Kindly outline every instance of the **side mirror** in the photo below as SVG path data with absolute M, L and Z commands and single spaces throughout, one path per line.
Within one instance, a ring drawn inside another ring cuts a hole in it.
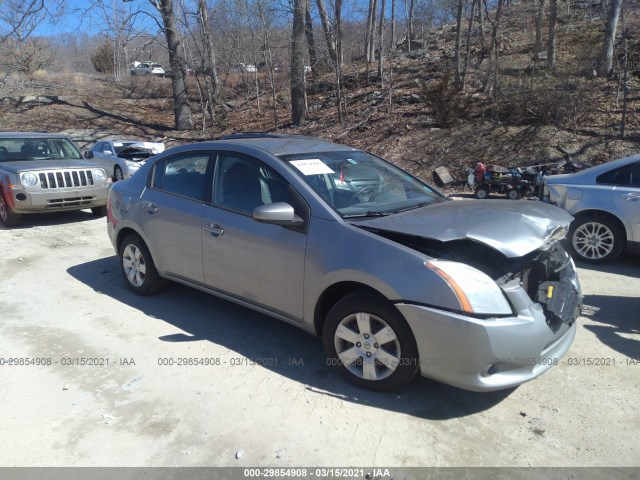
M 93 151 L 91 150 L 85 150 L 83 154 L 86 159 L 90 159 L 94 157 Z
M 253 219 L 259 222 L 284 226 L 300 226 L 304 225 L 304 221 L 302 218 L 295 214 L 293 207 L 287 203 L 283 202 L 274 203 L 260 206 L 254 209 L 253 214 Z

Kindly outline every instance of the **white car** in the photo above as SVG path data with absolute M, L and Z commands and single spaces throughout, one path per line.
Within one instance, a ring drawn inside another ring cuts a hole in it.
M 589 263 L 602 263 L 613 260 L 626 250 L 640 252 L 640 154 L 606 163 L 577 173 L 546 177 L 541 191 L 543 200 L 562 208 L 575 217 L 569 232 L 569 243 L 574 258 Z
M 96 143 L 91 149 L 84 152 L 84 157 L 93 161 L 104 168 L 112 177 L 114 181 L 122 180 L 131 176 L 146 162 L 148 158 L 165 150 L 165 143 L 153 142 L 148 142 L 130 139 L 128 140 L 103 140 Z
M 147 76 L 152 75 L 165 77 L 166 73 L 162 66 L 156 63 L 146 62 L 134 62 L 134 66 L 130 72 L 132 76 Z

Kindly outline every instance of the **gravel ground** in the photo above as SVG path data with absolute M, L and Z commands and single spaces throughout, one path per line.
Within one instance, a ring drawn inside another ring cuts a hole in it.
M 141 298 L 128 291 L 119 275 L 118 262 L 107 238 L 105 221 L 85 211 L 26 218 L 22 228 L 0 231 L 0 358 L 37 358 L 43 365 L 0 365 L 2 416 L 0 466 L 617 466 L 640 466 L 640 417 L 638 410 L 640 375 L 640 258 L 627 256 L 610 265 L 596 268 L 580 265 L 580 276 L 586 298 L 575 342 L 564 362 L 534 381 L 512 390 L 485 394 L 467 392 L 421 378 L 400 392 L 380 394 L 354 388 L 326 366 L 320 340 L 291 326 L 177 284 L 155 297 Z M 208 359 L 209 365 L 178 365 L 182 359 Z

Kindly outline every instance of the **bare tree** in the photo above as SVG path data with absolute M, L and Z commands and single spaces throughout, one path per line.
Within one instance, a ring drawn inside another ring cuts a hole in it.
M 309 54 L 310 62 L 312 70 L 316 75 L 318 67 L 314 36 L 313 31 L 313 24 L 310 9 L 310 4 L 309 0 L 305 0 L 305 32 Z
M 324 0 L 316 0 L 317 5 L 322 25 L 327 46 L 328 53 L 330 58 L 332 62 L 336 62 L 336 47 L 333 32 L 331 26 L 324 3 Z
M 378 26 L 378 76 L 380 80 L 381 89 L 384 87 L 383 75 L 384 71 L 384 38 L 385 18 L 386 0 L 381 0 L 380 20 Z
M 291 99 L 292 121 L 293 125 L 299 126 L 305 122 L 307 113 L 305 98 L 306 94 L 305 87 L 304 44 L 305 28 L 305 20 L 306 0 L 294 0 L 293 21 L 291 39 Z
M 411 51 L 411 41 L 413 37 L 413 21 L 415 4 L 415 0 L 405 0 L 405 7 L 407 11 L 407 41 L 408 41 L 407 45 L 409 54 Z M 407 1 L 408 3 L 408 9 L 407 6 Z
M 461 79 L 462 85 L 462 91 L 464 91 L 466 86 L 466 81 L 469 63 L 470 57 L 471 36 L 473 28 L 475 10 L 477 5 L 479 9 L 481 9 L 480 0 L 472 0 L 471 6 L 471 10 L 468 21 L 468 25 L 466 35 L 466 43 L 465 60 Z
M 455 86 L 460 87 L 462 83 L 461 79 L 462 71 L 460 51 L 461 49 L 462 27 L 463 19 L 463 12 L 465 0 L 457 0 L 456 24 L 455 47 L 454 54 L 455 76 Z
M 343 59 L 342 42 L 343 38 L 342 29 L 342 0 L 335 0 L 335 18 L 336 40 L 336 59 L 335 63 L 336 81 L 336 103 L 338 115 L 338 119 L 341 126 L 344 126 L 345 123 L 343 107 L 342 82 L 342 67 Z
M 535 33 L 536 37 L 534 49 L 534 58 L 537 60 L 540 53 L 543 49 L 543 41 L 542 30 L 546 0 L 539 0 L 538 9 L 536 13 L 535 20 Z
M 488 12 L 487 0 L 483 0 L 486 20 L 491 24 L 492 31 L 490 59 L 491 61 L 484 87 L 484 91 L 487 92 L 491 89 L 493 89 L 493 97 L 497 99 L 499 87 L 499 64 L 500 42 L 500 29 L 504 0 L 498 0 L 498 2 L 494 19 L 492 20 Z
M 172 0 L 148 0 L 161 14 L 164 27 L 164 31 L 168 49 L 171 72 L 173 98 L 174 104 L 175 129 L 180 130 L 192 130 L 194 126 L 191 110 L 189 103 L 184 76 L 184 60 L 181 54 L 181 39 L 177 28 L 175 14 Z
M 395 14 L 396 6 L 396 0 L 391 0 L 391 17 L 390 21 L 391 25 L 391 42 L 392 48 L 394 48 L 396 43 L 396 18 Z
M 610 0 L 603 46 L 601 57 L 601 62 L 599 72 L 599 76 L 608 76 L 611 72 L 613 68 L 613 63 L 615 43 L 618 22 L 622 6 L 624 0 Z
M 40 24 L 46 19 L 47 11 L 45 4 L 45 0 L 29 0 L 25 1 L 17 0 L 2 0 L 0 3 L 0 44 L 5 42 L 9 38 L 14 38 L 18 43 L 27 39 Z
M 373 43 L 372 41 L 375 21 L 375 12 L 376 0 L 369 0 L 369 4 L 367 20 L 366 26 L 365 43 L 365 60 L 367 64 L 367 73 L 368 71 L 368 64 L 372 61 L 373 57 L 372 47 Z
M 13 39 L 8 40 L 1 44 L 2 48 L 0 54 L 4 57 L 3 62 L 15 71 L 26 74 L 31 74 L 36 71 L 44 69 L 52 65 L 55 59 L 55 56 L 48 41 L 41 37 L 31 37 L 19 42 Z
M 556 37 L 557 15 L 558 11 L 557 4 L 557 0 L 550 0 L 549 21 L 548 45 L 547 48 L 547 62 L 548 66 L 552 69 L 556 67 Z

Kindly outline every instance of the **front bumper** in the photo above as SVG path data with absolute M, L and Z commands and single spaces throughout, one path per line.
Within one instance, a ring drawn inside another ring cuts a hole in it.
M 12 203 L 11 207 L 14 212 L 20 214 L 53 212 L 54 211 L 74 210 L 98 207 L 106 205 L 108 190 L 108 186 L 104 186 L 87 189 L 58 189 L 46 192 L 30 192 L 25 189 L 16 189 L 11 191 Z
M 513 317 L 488 320 L 474 318 L 421 306 L 397 303 L 397 307 L 406 319 L 414 333 L 419 351 L 420 369 L 422 376 L 435 379 L 454 386 L 473 391 L 490 391 L 513 387 L 534 379 L 553 366 L 558 364 L 572 343 L 576 332 L 576 324 L 564 325 L 554 333 L 547 325 L 542 308 L 535 305 Z

